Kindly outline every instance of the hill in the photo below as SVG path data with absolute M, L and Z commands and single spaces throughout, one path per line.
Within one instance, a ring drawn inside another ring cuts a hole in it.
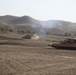
M 66 33 L 71 34 L 75 34 L 76 36 L 76 23 L 66 21 L 58 20 L 51 20 L 43 22 L 42 21 L 42 25 L 48 29 L 50 30 L 51 34 L 59 34 L 57 35 L 61 34 L 62 34 L 62 35 Z
M 16 16 L 6 15 L 4 16 L 0 16 L 0 28 L 6 29 L 4 28 L 11 29 L 15 32 L 20 31 L 26 31 L 24 32 L 32 31 L 38 34 L 45 34 L 49 33 L 55 35 L 64 35 L 66 33 L 70 34 L 68 33 L 76 35 L 76 23 L 68 22 L 69 21 L 55 20 L 41 21 L 31 18 L 33 17 L 28 16 L 24 16 L 20 17 Z
M 40 31 L 38 29 L 42 27 L 40 23 L 40 21 L 34 19 L 28 16 L 17 17 L 8 15 L 4 15 L 6 16 L 0 16 L 0 27 L 3 27 L 1 28 L 6 27 L 10 27 L 8 28 L 12 27 L 14 31 L 21 31 L 22 30 L 23 31 L 29 30 L 33 30 L 37 31 L 35 30 Z

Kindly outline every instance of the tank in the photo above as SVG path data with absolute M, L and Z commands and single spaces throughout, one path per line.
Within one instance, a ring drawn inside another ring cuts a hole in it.
M 72 50 L 76 50 L 76 39 L 68 38 L 64 40 L 59 42 L 59 43 L 52 44 L 51 46 L 57 49 L 65 49 Z
M 30 38 L 34 35 L 30 34 L 28 34 L 24 36 L 23 35 L 22 39 L 32 39 Z

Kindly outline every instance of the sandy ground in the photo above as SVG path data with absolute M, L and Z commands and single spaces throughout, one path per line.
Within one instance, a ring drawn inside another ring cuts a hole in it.
M 74 50 L 58 50 L 48 46 L 48 44 L 52 43 L 51 41 L 37 40 L 22 40 L 18 41 L 20 40 L 15 41 L 17 40 L 12 40 L 13 44 L 13 45 L 6 44 L 0 45 L 0 75 L 76 75 L 76 51 Z M 14 43 L 22 43 L 22 45 L 17 45 L 15 44 L 14 46 Z

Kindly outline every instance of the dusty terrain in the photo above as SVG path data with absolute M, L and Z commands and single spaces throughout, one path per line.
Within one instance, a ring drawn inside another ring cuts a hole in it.
M 0 75 L 76 75 L 76 51 L 74 50 L 58 50 L 48 46 L 48 44 L 52 43 L 51 44 L 54 42 L 43 40 L 8 40 L 10 41 L 6 40 L 0 40 L 1 43 L 4 43 L 2 44 L 0 44 Z

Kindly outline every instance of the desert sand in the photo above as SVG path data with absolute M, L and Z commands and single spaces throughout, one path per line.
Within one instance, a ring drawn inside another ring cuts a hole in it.
M 0 75 L 76 75 L 76 51 L 74 50 L 61 50 L 60 48 L 60 50 L 53 48 L 50 46 L 48 46 L 48 44 L 52 44 L 54 42 L 50 41 L 42 40 L 43 39 L 35 40 L 14 40 L 10 39 L 12 40 L 7 41 L 9 40 L 0 40 L 1 43 L 4 43 L 2 44 L 0 44 Z

